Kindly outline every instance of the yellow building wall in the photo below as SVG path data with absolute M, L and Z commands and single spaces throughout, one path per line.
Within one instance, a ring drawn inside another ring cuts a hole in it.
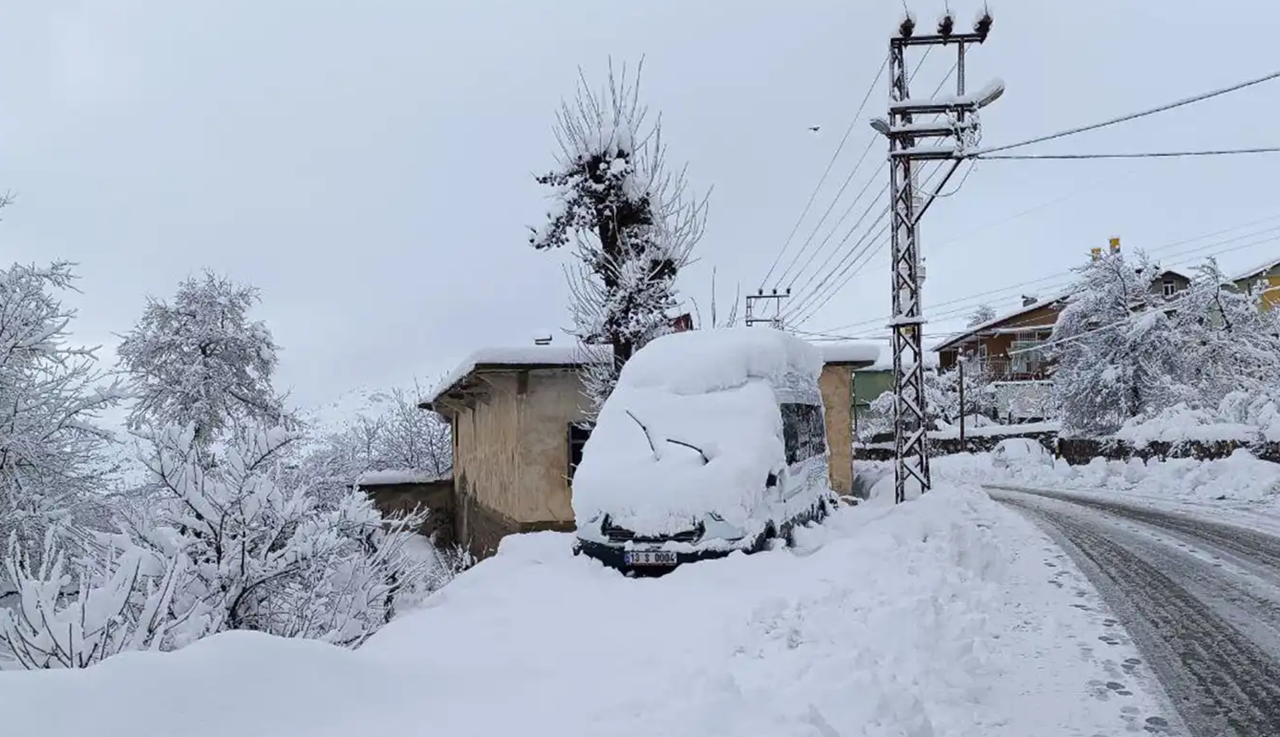
M 461 411 L 457 419 L 457 436 L 455 448 L 455 478 L 466 480 L 464 492 L 488 509 L 518 523 L 573 521 L 568 475 L 568 424 L 582 419 L 580 395 L 581 384 L 574 372 L 561 370 L 529 371 L 523 392 L 518 373 L 485 372 L 482 380 L 489 384 L 487 397 L 478 401 L 473 409 Z
M 818 379 L 823 403 L 826 427 L 826 436 L 829 453 L 829 476 L 831 487 L 840 494 L 849 494 L 852 490 L 853 476 L 852 457 L 852 368 L 847 366 L 826 365 Z

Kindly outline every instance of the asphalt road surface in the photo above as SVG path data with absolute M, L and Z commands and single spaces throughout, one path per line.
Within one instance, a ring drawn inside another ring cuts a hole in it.
M 1184 730 L 1195 737 L 1280 737 L 1280 538 L 1183 514 L 1066 493 L 1004 486 L 988 486 L 992 497 L 1023 512 L 1048 532 L 1064 548 L 1120 618 L 1163 687 L 1184 725 L 1147 726 L 1148 732 L 1175 734 Z

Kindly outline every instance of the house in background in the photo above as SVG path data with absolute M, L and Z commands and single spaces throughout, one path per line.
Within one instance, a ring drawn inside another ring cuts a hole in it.
M 570 482 L 591 429 L 582 411 L 583 393 L 579 372 L 585 361 L 607 361 L 612 354 L 607 347 L 536 345 L 518 348 L 480 350 L 465 361 L 419 404 L 421 408 L 437 412 L 450 423 L 453 439 L 453 489 L 447 504 L 437 501 L 436 517 L 452 517 L 452 536 L 479 557 L 491 555 L 506 534 L 544 530 L 570 531 L 575 529 Z M 863 344 L 830 344 L 821 346 L 825 366 L 819 382 L 825 409 L 833 488 L 846 494 L 852 489 L 852 372 L 875 362 L 878 348 Z
M 1280 300 L 1280 258 L 1272 260 L 1241 272 L 1232 278 L 1233 283 L 1241 290 L 1246 292 L 1255 287 L 1263 289 L 1261 301 L 1263 310 L 1271 310 Z
M 943 370 L 954 368 L 961 359 L 974 359 L 985 368 L 995 383 L 997 410 L 1000 419 L 1019 421 L 1035 421 L 1045 419 L 1049 411 L 1049 365 L 1042 348 L 1050 339 L 1059 314 L 1065 306 L 1070 293 L 1064 292 L 1042 299 L 1024 295 L 1021 307 L 980 324 L 972 326 L 935 347 Z M 1177 270 L 1163 269 L 1152 282 L 1151 292 L 1166 299 L 1173 299 L 1190 285 L 1191 278 Z M 1119 239 L 1111 239 L 1111 253 L 1119 252 Z M 1093 259 L 1101 258 L 1101 249 L 1093 249 Z

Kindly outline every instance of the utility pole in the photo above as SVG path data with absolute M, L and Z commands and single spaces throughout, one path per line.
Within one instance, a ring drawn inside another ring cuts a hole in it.
M 936 34 L 915 36 L 915 21 L 909 16 L 902 21 L 896 35 L 890 39 L 889 60 L 891 85 L 888 119 L 872 120 L 872 127 L 889 138 L 892 295 L 892 341 L 895 384 L 895 503 L 903 503 L 909 481 L 915 480 L 923 494 L 931 485 L 926 437 L 927 430 L 922 308 L 921 304 L 922 266 L 919 245 L 919 220 L 962 162 L 965 147 L 976 145 L 979 126 L 975 112 L 1000 96 L 1004 87 L 996 82 L 975 96 L 965 94 L 965 52 L 968 46 L 985 42 L 993 21 L 985 11 L 975 24 L 973 33 L 954 33 L 954 19 L 948 12 L 939 22 Z M 908 87 L 909 73 L 906 57 L 908 47 L 954 46 L 957 52 L 955 96 L 942 99 L 911 99 Z M 917 191 L 915 162 L 930 160 L 955 162 L 929 198 L 922 201 Z M 924 138 L 955 139 L 950 146 L 917 147 L 917 141 Z M 935 122 L 915 123 L 916 116 L 944 116 Z
M 790 296 L 790 287 L 780 293 L 776 288 L 767 294 L 762 287 L 755 295 L 750 294 L 746 296 L 744 324 L 749 327 L 761 323 L 767 324 L 775 329 L 784 330 L 782 308 L 782 302 Z
M 958 379 L 959 421 L 959 438 L 962 452 L 964 450 L 966 417 L 964 378 L 964 361 L 962 357 L 957 363 Z

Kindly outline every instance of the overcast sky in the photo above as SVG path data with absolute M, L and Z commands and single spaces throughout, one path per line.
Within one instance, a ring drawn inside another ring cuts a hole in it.
M 561 253 L 534 253 L 525 235 L 547 206 L 532 174 L 552 166 L 554 106 L 573 91 L 577 66 L 601 80 L 610 54 L 619 62 L 646 56 L 643 96 L 663 117 L 670 156 L 700 191 L 714 186 L 707 232 L 680 284 L 707 317 L 713 266 L 724 310 L 736 284 L 756 288 L 786 239 L 884 56 L 901 1 L 601 2 L 597 0 L 434 2 L 392 1 L 48 2 L 6 3 L 0 13 L 0 185 L 19 195 L 0 223 L 0 258 L 25 263 L 67 258 L 81 264 L 76 340 L 104 344 L 103 359 L 113 360 L 114 333 L 128 330 L 149 295 L 169 296 L 180 279 L 208 267 L 263 289 L 260 311 L 284 348 L 278 381 L 303 405 L 325 404 L 354 389 L 432 380 L 478 346 L 527 344 L 538 334 L 567 327 Z M 1258 156 L 1117 162 L 987 162 L 977 166 L 959 191 L 930 210 L 922 232 L 928 268 L 926 306 L 1061 273 L 1116 234 L 1127 248 L 1152 248 L 1279 214 L 1271 170 L 1278 158 Z M 1008 92 L 982 116 L 991 146 L 1117 115 L 1273 71 L 1280 5 L 1260 0 L 1217 3 L 1011 0 L 993 5 L 995 24 L 989 43 L 969 56 L 970 89 L 1002 76 Z M 1046 152 L 1124 151 L 1276 145 L 1279 81 L 1166 114 L 1031 149 Z M 875 332 L 888 316 L 887 258 L 883 251 L 803 327 L 857 334 Z M 783 263 L 800 247 L 873 134 L 865 122 L 886 105 L 880 85 Z M 879 142 L 818 234 L 819 242 L 884 156 Z M 1230 270 L 1280 253 L 1278 240 L 1221 254 Z M 927 95 L 950 66 L 941 50 L 921 68 L 913 90 Z M 1167 250 L 1202 249 L 1180 260 L 1251 242 L 1211 243 L 1280 224 L 1280 220 Z M 941 1 L 912 3 L 922 24 L 932 24 Z M 951 0 L 966 27 L 980 5 L 973 0 Z M 1017 290 L 992 299 L 998 309 L 1017 303 Z

